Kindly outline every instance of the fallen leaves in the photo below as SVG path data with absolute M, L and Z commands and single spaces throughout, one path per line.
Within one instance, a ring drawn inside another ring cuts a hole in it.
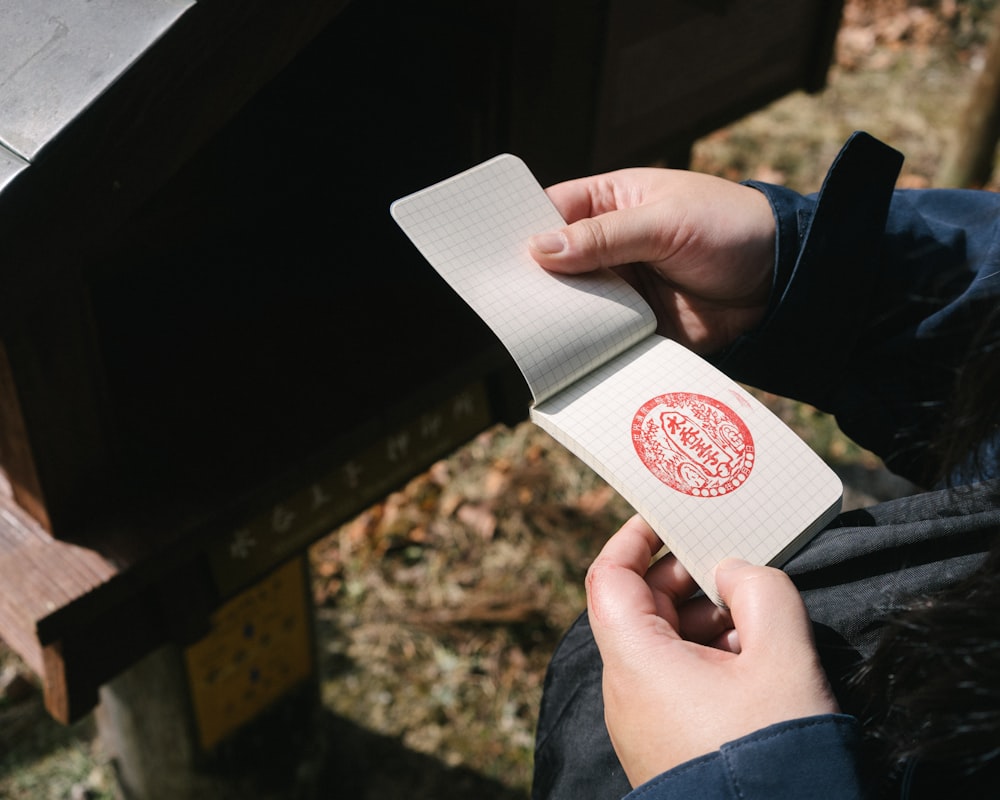
M 318 543 L 311 550 L 314 591 L 321 634 L 324 693 L 336 711 L 356 719 L 360 714 L 373 729 L 439 755 L 445 762 L 459 761 L 513 785 L 526 785 L 530 778 L 533 731 L 545 668 L 558 638 L 583 608 L 583 574 L 605 538 L 632 512 L 619 496 L 573 456 L 527 422 L 515 428 L 493 427 Z M 498 725 L 504 729 L 504 743 L 496 739 Z

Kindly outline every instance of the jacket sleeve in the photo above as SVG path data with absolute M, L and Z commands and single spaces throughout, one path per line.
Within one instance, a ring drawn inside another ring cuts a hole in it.
M 917 482 L 925 481 L 930 465 L 920 463 L 925 443 L 932 437 L 953 386 L 956 368 L 963 361 L 986 317 L 1000 300 L 1000 254 L 998 250 L 1000 194 L 966 190 L 893 190 L 902 155 L 864 133 L 855 133 L 843 147 L 817 195 L 803 196 L 781 187 L 749 182 L 769 198 L 777 224 L 777 254 L 771 303 L 762 323 L 715 358 L 717 365 L 739 381 L 808 403 L 835 415 L 843 432 L 882 457 L 893 470 Z
M 825 800 L 856 800 L 863 796 L 856 765 L 856 753 L 860 737 L 856 720 L 846 715 L 825 715 L 779 723 L 727 744 L 717 751 L 682 764 L 639 786 L 626 796 L 626 800 L 661 800 L 696 797 L 711 800 L 785 800 L 821 797 Z

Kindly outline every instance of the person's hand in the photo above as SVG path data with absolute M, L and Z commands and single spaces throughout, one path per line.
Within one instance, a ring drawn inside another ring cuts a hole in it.
M 689 599 L 698 587 L 674 557 L 668 556 L 648 566 L 662 543 L 641 518 L 634 517 L 606 544 L 587 575 L 588 612 L 592 629 L 602 657 L 605 716 L 610 738 L 633 788 L 688 760 L 715 751 L 722 745 L 777 722 L 836 712 L 838 708 L 818 660 L 808 616 L 796 588 L 782 571 L 732 559 L 724 561 L 715 572 L 717 587 L 729 611 L 718 608 L 704 597 Z
M 640 291 L 658 316 L 659 332 L 700 353 L 709 353 L 727 345 L 761 320 L 771 288 L 775 242 L 775 221 L 767 198 L 758 190 L 708 175 L 678 170 L 636 168 L 560 183 L 545 190 L 569 225 L 556 231 L 539 232 L 527 242 L 533 258 L 548 270 L 564 273 L 580 273 L 613 266 Z

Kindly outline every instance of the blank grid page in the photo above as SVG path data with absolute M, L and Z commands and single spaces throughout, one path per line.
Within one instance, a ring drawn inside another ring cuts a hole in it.
M 522 160 L 506 154 L 395 202 L 390 213 L 425 258 L 494 331 L 514 358 L 525 378 L 536 402 L 543 400 L 655 330 L 655 317 L 640 296 L 623 280 L 606 271 L 583 276 L 559 276 L 545 271 L 534 262 L 527 250 L 526 240 L 533 234 L 561 227 L 564 222 Z

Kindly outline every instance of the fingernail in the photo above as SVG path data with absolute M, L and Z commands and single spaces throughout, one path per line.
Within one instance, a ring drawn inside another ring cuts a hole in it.
M 529 247 L 540 253 L 548 255 L 555 255 L 561 252 L 566 248 L 567 242 L 566 236 L 561 232 L 548 232 L 531 236 L 528 241 Z
M 716 566 L 716 572 L 721 571 L 736 569 L 748 566 L 750 562 L 734 557 L 728 557 Z

